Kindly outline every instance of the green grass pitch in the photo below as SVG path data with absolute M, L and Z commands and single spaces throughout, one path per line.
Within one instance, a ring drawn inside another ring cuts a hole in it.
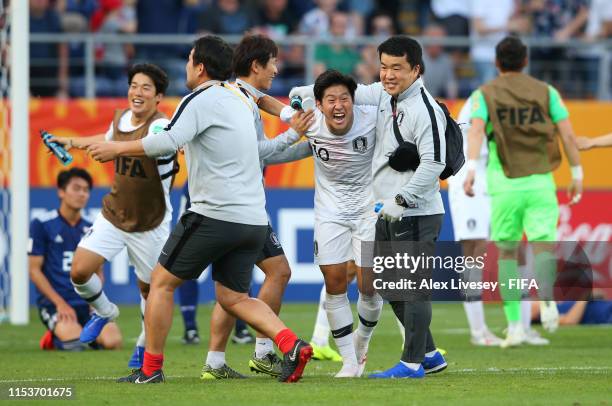
M 447 350 L 448 370 L 421 380 L 404 380 L 334 379 L 333 375 L 340 367 L 339 363 L 313 361 L 308 364 L 303 378 L 298 384 L 282 384 L 269 377 L 250 373 L 247 364 L 254 346 L 229 344 L 227 354 L 228 363 L 251 379 L 228 381 L 200 381 L 199 374 L 206 351 L 208 324 L 211 305 L 199 306 L 198 320 L 203 341 L 198 347 L 181 344 L 182 322 L 177 311 L 166 349 L 164 370 L 167 376 L 167 383 L 162 385 L 141 385 L 115 384 L 114 379 L 129 372 L 126 366 L 140 326 L 137 306 L 122 306 L 119 322 L 125 338 L 124 350 L 118 351 L 89 351 L 81 353 L 44 352 L 38 349 L 38 340 L 44 330 L 33 310 L 30 326 L 22 327 L 0 325 L 0 388 L 10 385 L 47 386 L 75 386 L 77 403 L 123 405 L 137 404 L 266 405 L 433 405 L 437 404 L 530 405 L 612 405 L 612 327 L 566 327 L 546 336 L 553 342 L 549 347 L 525 347 L 503 350 L 496 348 L 478 348 L 470 346 L 463 307 L 458 303 L 434 304 L 432 328 L 437 345 Z M 387 304 L 371 343 L 366 373 L 390 367 L 398 361 L 401 350 L 400 334 Z M 316 310 L 316 304 L 286 304 L 282 312 L 282 319 L 302 337 L 310 339 Z M 504 324 L 501 305 L 486 305 L 488 324 L 499 335 Z

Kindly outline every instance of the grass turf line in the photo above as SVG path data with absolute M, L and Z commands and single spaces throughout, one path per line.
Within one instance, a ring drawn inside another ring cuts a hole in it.
M 198 321 L 203 342 L 195 347 L 181 344 L 182 324 L 178 311 L 166 346 L 164 371 L 168 376 L 167 384 L 140 386 L 114 383 L 115 378 L 129 373 L 126 365 L 140 327 L 138 306 L 122 306 L 119 322 L 125 341 L 123 351 L 88 351 L 81 353 L 45 352 L 38 350 L 38 340 L 44 330 L 33 310 L 30 325 L 25 327 L 0 325 L 0 387 L 8 384 L 34 386 L 75 386 L 77 403 L 98 404 L 141 404 L 151 401 L 161 404 L 293 405 L 362 404 L 406 405 L 415 404 L 500 404 L 588 404 L 609 405 L 612 388 L 612 327 L 567 327 L 547 336 L 553 342 L 547 347 L 525 346 L 513 349 L 477 348 L 470 345 L 462 305 L 455 303 L 434 304 L 432 329 L 437 346 L 447 349 L 449 367 L 446 371 L 420 380 L 401 380 L 335 379 L 331 378 L 340 368 L 340 363 L 313 361 L 307 366 L 304 377 L 298 384 L 281 384 L 271 378 L 250 373 L 247 364 L 254 346 L 229 344 L 227 354 L 228 364 L 252 379 L 227 381 L 199 381 L 199 374 L 206 352 L 210 304 L 198 308 Z M 366 373 L 387 368 L 398 362 L 401 351 L 400 336 L 390 308 L 387 304 L 370 346 Z M 281 315 L 284 321 L 303 338 L 310 339 L 317 304 L 286 304 Z M 500 335 L 504 324 L 501 305 L 486 305 L 487 321 L 491 329 Z

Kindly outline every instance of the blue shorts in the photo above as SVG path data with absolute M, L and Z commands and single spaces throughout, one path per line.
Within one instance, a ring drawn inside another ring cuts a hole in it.
M 40 306 L 38 309 L 40 318 L 43 324 L 49 331 L 53 332 L 55 328 L 57 321 L 57 310 L 55 306 L 51 305 L 52 306 Z M 82 326 L 84 326 L 90 318 L 90 307 L 87 305 L 79 305 L 77 306 L 72 306 L 76 314 L 78 323 Z

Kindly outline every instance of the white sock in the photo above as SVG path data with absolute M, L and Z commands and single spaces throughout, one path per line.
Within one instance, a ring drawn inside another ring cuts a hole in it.
M 400 361 L 402 364 L 411 369 L 415 371 L 418 370 L 421 365 L 422 364 L 416 363 L 407 363 L 409 362 Z
M 520 328 L 522 328 L 522 325 L 520 320 L 518 321 L 510 321 L 508 324 L 508 332 L 510 333 L 514 333 Z
M 145 331 L 144 315 L 146 306 L 146 300 L 145 298 L 141 296 L 140 306 L 141 312 L 141 332 L 137 340 L 137 341 L 136 345 L 140 347 L 145 347 L 146 340 Z
M 472 336 L 476 336 L 483 333 L 487 327 L 486 326 L 484 312 L 483 301 L 473 301 L 471 302 L 463 302 L 464 310 L 465 310 L 469 326 Z
M 430 358 L 434 356 L 437 352 L 437 349 L 426 353 L 425 356 L 425 357 Z
M 522 300 L 521 303 L 521 321 L 523 325 L 525 331 L 526 331 L 530 330 L 531 326 L 531 301 L 529 300 Z
M 355 348 L 358 362 L 362 362 L 367 353 L 372 334 L 380 317 L 383 305 L 383 298 L 376 292 L 371 296 L 363 295 L 360 291 L 358 299 L 357 307 L 359 318 L 358 326 L 355 332 Z
M 364 295 L 360 292 L 357 303 L 357 308 L 359 319 L 358 327 L 356 331 L 359 336 L 365 338 L 370 338 L 380 317 L 383 305 L 383 299 L 377 292 L 372 296 Z
M 76 292 L 92 306 L 98 315 L 102 317 L 109 317 L 116 318 L 118 315 L 118 309 L 113 303 L 109 301 L 102 289 L 102 283 L 98 275 L 94 273 L 86 283 L 82 284 L 77 284 L 73 281 L 72 283 Z M 92 300 L 95 296 L 96 298 Z
M 353 326 L 353 318 L 348 297 L 346 293 L 335 295 L 327 293 L 325 305 L 329 322 L 336 345 L 345 365 L 358 365 L 353 338 L 352 328 Z
M 255 348 L 255 354 L 256 358 L 264 358 L 268 354 L 274 352 L 273 341 L 269 338 L 262 338 L 256 337 Z
M 329 345 L 329 340 L 330 328 L 325 307 L 325 301 L 326 295 L 325 286 L 323 286 L 320 295 L 320 299 L 315 324 L 311 341 L 315 345 L 324 347 Z
M 226 363 L 225 358 L 225 352 L 211 351 L 209 351 L 207 355 L 206 362 L 207 365 L 214 369 L 221 368 Z

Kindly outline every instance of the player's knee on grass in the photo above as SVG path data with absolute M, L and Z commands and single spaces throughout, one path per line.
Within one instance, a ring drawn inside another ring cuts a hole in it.
M 62 320 L 57 322 L 53 330 L 54 336 L 61 341 L 70 341 L 79 338 L 82 328 L 77 321 L 66 321 Z
M 100 335 L 96 341 L 105 349 L 110 350 L 114 350 L 122 348 L 123 339 L 120 331 L 117 324 L 113 322 L 106 325 L 103 329 Z

